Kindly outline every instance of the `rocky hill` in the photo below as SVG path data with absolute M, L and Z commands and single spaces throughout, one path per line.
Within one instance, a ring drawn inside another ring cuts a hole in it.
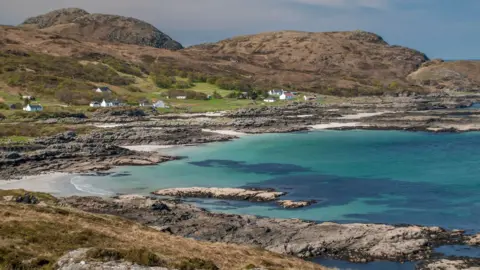
M 204 44 L 182 49 L 181 45 L 147 23 L 135 19 L 112 15 L 92 14 L 80 9 L 62 9 L 43 15 L 27 19 L 21 27 L 0 27 L 0 50 L 18 50 L 54 56 L 68 57 L 72 61 L 90 60 L 108 57 L 113 57 L 125 62 L 132 63 L 143 71 L 142 77 L 146 77 L 154 65 L 174 71 L 197 72 L 209 77 L 219 78 L 228 84 L 242 85 L 249 89 L 253 88 L 266 89 L 277 87 L 335 95 L 346 96 L 396 94 L 408 92 L 424 93 L 452 91 L 477 91 L 480 87 L 480 69 L 477 62 L 472 61 L 448 62 L 430 61 L 425 54 L 410 48 L 389 45 L 382 37 L 372 33 L 361 31 L 316 33 L 295 31 L 282 31 L 235 37 L 214 43 Z M 16 68 L 9 67 L 10 72 Z
M 37 28 L 47 32 L 59 34 L 79 39 L 96 40 L 115 42 L 175 50 L 182 49 L 182 45 L 171 38 L 150 24 L 137 19 L 114 15 L 96 14 L 90 14 L 85 10 L 74 8 L 56 10 L 40 16 L 29 18 L 21 25 L 24 26 Z
M 390 87 L 394 88 L 408 85 L 406 79 L 407 75 L 416 70 L 425 62 L 429 60 L 426 55 L 413 49 L 397 46 L 391 46 L 378 35 L 364 31 L 315 33 L 292 31 L 282 31 L 237 37 L 216 43 L 194 46 L 185 50 L 194 58 L 201 57 L 207 59 L 228 61 L 234 66 L 241 70 L 254 72 L 258 80 L 266 79 L 281 83 L 290 83 L 301 87 L 321 90 L 332 89 L 345 89 L 368 88 L 372 91 Z
M 423 64 L 421 68 L 417 70 L 408 76 L 409 80 L 419 85 L 432 91 L 470 91 L 468 92 L 480 91 L 480 61 L 455 61 L 445 62 L 442 60 L 434 60 Z

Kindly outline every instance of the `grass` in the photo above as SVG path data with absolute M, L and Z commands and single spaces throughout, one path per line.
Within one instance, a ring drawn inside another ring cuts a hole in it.
M 0 123 L 0 138 L 10 138 L 19 141 L 25 142 L 25 140 L 36 137 L 49 136 L 54 135 L 68 131 L 74 131 L 78 134 L 84 134 L 89 132 L 94 129 L 94 127 L 85 125 L 72 125 L 56 124 L 52 124 L 24 123 Z
M 185 270 L 200 266 L 204 269 L 244 269 L 248 266 L 262 266 L 268 269 L 325 269 L 320 266 L 294 257 L 280 255 L 256 248 L 230 244 L 202 242 L 161 233 L 151 228 L 123 219 L 114 216 L 91 214 L 73 209 L 54 206 L 29 205 L 13 203 L 0 202 L 0 269 L 52 269 L 56 261 L 67 252 L 81 248 L 95 248 L 88 253 L 91 259 L 100 261 L 114 259 L 130 261 L 145 265 L 163 265 L 167 267 Z M 14 194 L 18 191 L 0 191 L 0 198 L 4 194 Z
M 0 145 L 3 144 L 23 144 L 28 142 L 33 139 L 32 137 L 22 136 L 17 136 L 13 135 L 15 136 L 10 136 L 0 137 Z

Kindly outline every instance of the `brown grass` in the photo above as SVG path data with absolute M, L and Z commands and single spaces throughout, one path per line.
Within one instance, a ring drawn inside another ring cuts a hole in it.
M 97 247 L 97 251 L 91 256 L 99 258 L 111 256 L 122 259 L 155 265 L 160 264 L 181 269 L 192 269 L 196 266 L 201 266 L 207 269 L 243 269 L 262 266 L 268 269 L 326 269 L 320 266 L 294 257 L 280 255 L 256 248 L 220 243 L 209 243 L 192 240 L 161 233 L 151 228 L 113 216 L 97 215 L 60 207 L 26 205 L 0 202 L 0 269 L 50 269 L 56 260 L 66 252 L 80 248 Z

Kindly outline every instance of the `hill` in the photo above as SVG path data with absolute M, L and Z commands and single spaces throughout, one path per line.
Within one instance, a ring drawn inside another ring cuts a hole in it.
M 456 91 L 477 91 L 480 87 L 478 79 L 480 72 L 475 61 L 459 61 L 433 64 L 425 54 L 409 48 L 389 45 L 382 37 L 372 33 L 361 31 L 316 33 L 295 31 L 282 31 L 235 37 L 214 43 L 198 45 L 183 49 L 168 37 L 151 39 L 145 38 L 160 32 L 150 25 L 135 19 L 111 15 L 92 14 L 80 9 L 63 9 L 28 19 L 19 27 L 0 26 L 0 86 L 1 98 L 9 100 L 21 93 L 41 95 L 51 100 L 65 103 L 65 96 L 77 105 L 86 105 L 93 97 L 91 89 L 98 85 L 108 85 L 119 96 L 128 101 L 137 101 L 141 98 L 151 98 L 153 94 L 169 89 L 195 89 L 194 81 L 211 95 L 218 90 L 224 97 L 235 91 L 251 91 L 264 92 L 272 88 L 278 88 L 340 96 L 396 95 L 406 92 L 426 93 Z M 433 74 L 431 70 L 444 70 Z M 157 47 L 163 47 L 180 50 L 169 50 Z M 445 73 L 445 69 L 455 71 Z
M 182 45 L 171 38 L 150 24 L 137 19 L 114 15 L 98 14 L 90 14 L 85 10 L 74 8 L 67 8 L 53 11 L 49 13 L 26 19 L 22 25 L 25 27 L 31 27 L 40 29 L 45 32 L 56 33 L 66 36 L 78 39 L 97 40 L 154 47 L 175 50 L 182 49 Z
M 210 44 L 199 45 L 185 49 L 186 53 L 192 57 L 213 61 L 226 61 L 231 62 L 231 66 L 250 74 L 256 81 L 265 83 L 269 82 L 289 84 L 298 88 L 304 88 L 324 92 L 330 89 L 330 92 L 359 89 L 372 91 L 383 91 L 390 86 L 400 87 L 410 85 L 406 79 L 407 75 L 416 70 L 423 63 L 429 60 L 426 55 L 413 49 L 397 46 L 390 46 L 378 35 L 364 31 L 315 33 L 292 31 L 280 31 L 237 37 Z
M 2 245 L 0 245 L 0 269 L 52 269 L 61 256 L 75 250 L 63 260 L 64 269 L 131 269 L 127 263 L 135 263 L 143 266 L 162 267 L 153 269 L 203 269 L 208 270 L 229 269 L 304 269 L 321 270 L 325 268 L 297 258 L 272 253 L 258 248 L 229 244 L 202 242 L 174 236 L 137 223 L 113 216 L 92 214 L 61 206 L 55 198 L 47 194 L 29 193 L 22 190 L 6 191 L 0 190 L 0 237 Z M 89 248 L 90 251 L 82 254 L 82 248 Z M 84 261 L 88 265 L 80 266 L 80 261 Z M 151 269 L 149 268 L 134 268 L 138 269 Z M 68 258 L 75 259 L 69 262 Z
M 434 60 L 421 65 L 423 66 L 408 76 L 409 80 L 419 85 L 432 91 L 469 91 L 471 92 L 480 91 L 480 61 L 453 61 L 445 62 L 441 60 Z

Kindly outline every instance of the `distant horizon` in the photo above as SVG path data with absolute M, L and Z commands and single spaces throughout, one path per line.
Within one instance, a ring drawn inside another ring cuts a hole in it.
M 424 0 L 420 1 L 390 0 L 254 0 L 143 0 L 106 0 L 102 1 L 86 0 L 80 2 L 73 0 L 38 0 L 33 2 L 29 0 L 3 1 L 0 16 L 0 24 L 17 25 L 28 17 L 39 15 L 59 8 L 78 7 L 92 13 L 114 14 L 136 18 L 148 22 L 186 47 L 205 43 L 209 43 L 241 35 L 295 29 L 308 32 L 353 31 L 359 29 L 380 35 L 390 44 L 411 48 L 424 53 L 431 59 L 480 59 L 480 18 L 475 11 L 480 10 L 480 1 L 472 0 L 457 1 L 443 0 Z

